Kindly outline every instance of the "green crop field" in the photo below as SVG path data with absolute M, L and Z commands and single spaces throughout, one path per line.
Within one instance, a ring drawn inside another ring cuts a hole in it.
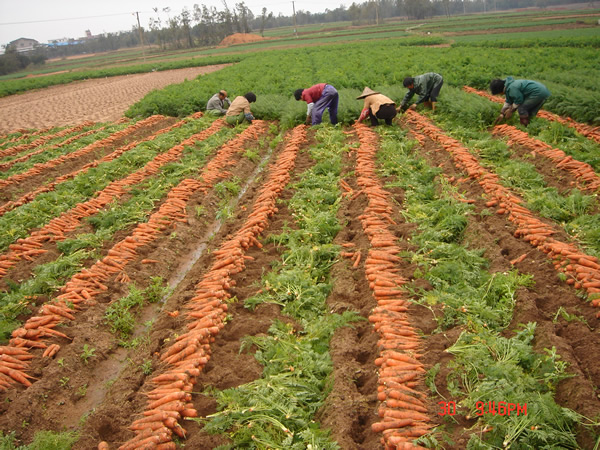
M 600 449 L 600 376 L 596 356 L 600 349 L 600 30 L 598 9 L 576 11 L 538 11 L 495 13 L 356 26 L 346 22 L 298 27 L 298 39 L 290 27 L 265 31 L 269 39 L 234 46 L 167 51 L 137 49 L 49 63 L 44 70 L 68 71 L 38 78 L 0 79 L 1 95 L 87 78 L 229 62 L 227 68 L 151 92 L 130 107 L 123 120 L 0 134 L 0 449 L 335 449 Z M 387 95 L 398 105 L 405 95 L 404 78 L 430 72 L 442 74 L 444 82 L 434 111 L 422 103 L 398 115 L 391 126 L 356 123 L 364 104 L 358 97 L 366 86 Z M 525 127 L 516 114 L 495 125 L 504 97 L 489 95 L 490 80 L 509 76 L 540 81 L 552 92 L 538 115 Z M 327 82 L 339 90 L 339 124 L 305 125 L 307 104 L 294 99 L 293 90 Z M 203 112 L 209 97 L 225 88 L 231 98 L 254 91 L 253 122 L 234 126 Z

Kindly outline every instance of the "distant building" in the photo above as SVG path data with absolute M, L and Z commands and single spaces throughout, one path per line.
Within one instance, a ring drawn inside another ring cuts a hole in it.
M 8 45 L 16 49 L 17 53 L 25 52 L 29 52 L 34 50 L 38 45 L 39 47 L 39 42 L 34 39 L 24 38 L 20 38 L 13 41 L 8 44 Z

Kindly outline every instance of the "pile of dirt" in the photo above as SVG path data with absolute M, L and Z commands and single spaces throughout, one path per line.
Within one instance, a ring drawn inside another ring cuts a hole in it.
M 218 46 L 228 46 L 238 44 L 254 42 L 264 40 L 265 38 L 255 34 L 241 33 L 235 33 L 224 38 Z

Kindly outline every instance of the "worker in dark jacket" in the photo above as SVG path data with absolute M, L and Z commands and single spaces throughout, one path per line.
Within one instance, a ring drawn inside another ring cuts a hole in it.
M 212 96 L 207 103 L 206 108 L 206 113 L 214 115 L 222 115 L 226 114 L 228 105 L 231 105 L 231 102 L 227 96 L 227 92 L 225 90 L 221 90 Z
M 297 101 L 302 100 L 306 101 L 307 105 L 307 112 L 306 123 L 312 123 L 313 126 L 322 123 L 322 116 L 325 110 L 328 109 L 332 126 L 338 123 L 337 116 L 339 99 L 339 95 L 336 89 L 330 85 L 325 83 L 321 83 L 312 86 L 306 89 L 298 89 L 294 92 L 294 96 Z
M 422 103 L 427 107 L 435 111 L 435 104 L 443 83 L 443 77 L 439 74 L 432 72 L 413 77 L 406 77 L 403 82 L 404 87 L 409 89 L 402 101 L 398 111 L 405 111 L 412 106 L 410 102 L 415 93 L 419 95 L 415 105 Z
M 502 120 L 510 118 L 515 110 L 518 110 L 521 125 L 527 126 L 530 122 L 531 118 L 535 117 L 547 98 L 551 95 L 546 86 L 539 82 L 528 80 L 516 80 L 510 76 L 504 80 L 495 79 L 490 82 L 490 89 L 492 94 L 496 95 L 501 93 L 505 93 L 505 102 L 502 108 L 499 116 L 496 120 L 495 125 Z

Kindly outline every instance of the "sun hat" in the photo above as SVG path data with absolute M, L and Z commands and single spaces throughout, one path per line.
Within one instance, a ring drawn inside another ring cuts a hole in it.
M 361 99 L 371 95 L 378 94 L 379 94 L 379 92 L 371 90 L 369 87 L 365 87 L 361 95 L 357 97 L 357 99 Z

